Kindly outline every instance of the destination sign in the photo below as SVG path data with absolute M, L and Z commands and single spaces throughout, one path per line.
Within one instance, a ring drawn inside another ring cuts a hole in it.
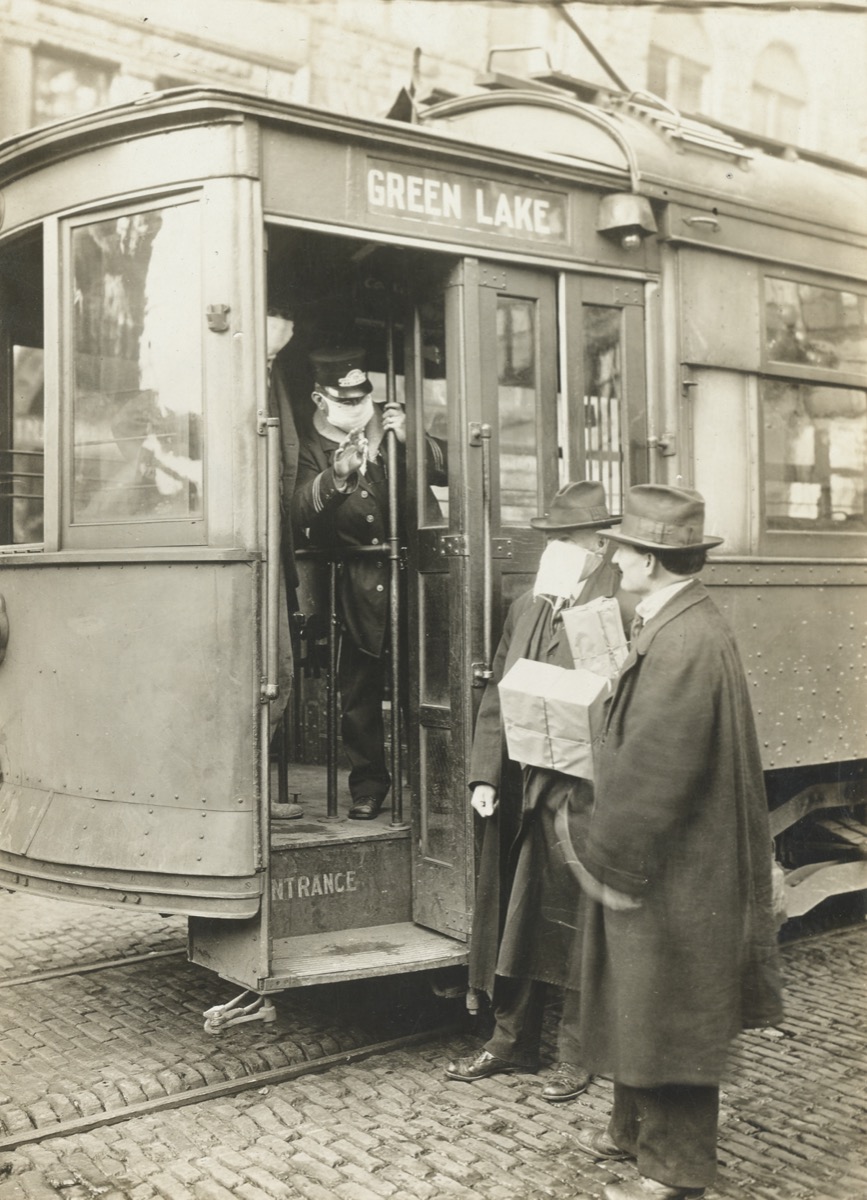
M 499 235 L 508 238 L 557 243 L 567 242 L 567 195 L 563 193 L 481 179 L 453 172 L 445 172 L 370 158 L 367 171 L 367 206 L 369 212 L 394 216 L 407 220 Z

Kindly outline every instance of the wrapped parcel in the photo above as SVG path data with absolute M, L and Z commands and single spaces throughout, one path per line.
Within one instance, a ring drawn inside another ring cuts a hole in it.
M 585 604 L 565 609 L 560 614 L 575 666 L 612 679 L 617 675 L 628 654 L 628 645 L 617 600 L 612 597 L 600 597 Z
M 543 767 L 589 780 L 593 779 L 593 744 L 602 731 L 606 698 L 610 690 L 609 679 L 580 668 L 572 670 L 523 658 L 514 664 L 499 683 L 500 705 L 510 758 L 523 764 Z

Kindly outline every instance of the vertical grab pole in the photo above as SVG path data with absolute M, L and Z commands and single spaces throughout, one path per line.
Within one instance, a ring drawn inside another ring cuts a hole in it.
M 326 815 L 328 820 L 337 819 L 338 812 L 337 763 L 338 689 L 337 672 L 338 668 L 337 593 L 337 560 L 333 557 L 329 562 L 329 618 L 327 643 L 329 664 L 328 668 L 326 718 L 326 768 L 327 802 Z
M 280 544 L 280 506 L 279 483 L 281 470 L 280 423 L 278 418 L 260 415 L 260 432 L 266 436 L 267 460 L 266 572 L 266 655 L 265 678 L 262 688 L 262 699 L 265 704 L 277 698 L 279 693 L 278 676 L 278 637 L 279 585 L 281 565 Z
M 482 661 L 473 663 L 473 686 L 483 686 L 492 676 L 493 632 L 493 553 L 492 528 L 491 447 L 492 430 L 490 424 L 472 422 L 470 426 L 470 444 L 482 449 L 482 489 L 483 591 Z
M 389 509 L 388 533 L 389 549 L 389 619 L 391 654 L 390 768 L 392 795 L 392 826 L 403 825 L 402 767 L 400 729 L 401 663 L 400 638 L 400 555 L 398 502 L 398 461 L 397 440 L 394 431 L 389 431 L 387 438 L 387 454 Z M 394 350 L 394 326 L 392 316 L 389 312 L 387 330 L 386 408 L 397 405 L 395 379 Z

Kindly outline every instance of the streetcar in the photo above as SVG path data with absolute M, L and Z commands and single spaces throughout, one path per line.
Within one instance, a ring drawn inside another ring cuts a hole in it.
M 63 899 L 187 916 L 190 959 L 249 993 L 209 1011 L 210 1028 L 273 1014 L 272 993 L 319 983 L 462 967 L 472 918 L 476 846 L 466 775 L 474 718 L 507 607 L 531 582 L 542 545 L 529 523 L 567 480 L 600 479 L 615 514 L 628 487 L 649 480 L 698 488 L 707 500 L 707 527 L 726 538 L 702 575 L 736 631 L 751 685 L 790 918 L 843 898 L 863 907 L 865 867 L 865 470 L 867 466 L 867 183 L 857 168 L 684 117 L 647 93 L 590 95 L 573 80 L 553 77 L 503 81 L 420 108 L 416 121 L 363 120 L 219 89 L 181 88 L 30 131 L 0 145 L 0 886 Z M 333 597 L 343 562 L 287 536 L 286 460 L 311 414 L 310 351 L 333 334 L 362 346 L 375 392 L 405 407 L 407 433 L 400 505 L 406 532 L 374 547 L 387 577 L 393 638 L 386 712 L 392 788 L 388 809 L 371 822 L 347 821 L 334 672 L 340 637 Z M 290 408 L 274 408 L 265 347 L 270 298 L 291 293 L 294 334 L 281 355 Z M 447 480 L 428 479 L 427 438 L 447 446 Z

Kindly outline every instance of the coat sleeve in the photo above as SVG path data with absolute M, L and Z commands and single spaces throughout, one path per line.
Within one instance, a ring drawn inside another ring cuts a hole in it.
M 426 477 L 428 485 L 443 486 L 448 485 L 448 472 L 447 445 L 444 441 L 429 434 L 425 434 L 427 465 L 427 473 Z
M 499 790 L 503 763 L 503 736 L 499 692 L 499 683 L 504 674 L 514 623 L 514 609 L 510 608 L 504 627 L 503 632 L 492 666 L 492 676 L 486 685 L 477 716 L 470 762 L 469 784 L 471 788 L 478 783 L 488 783 Z
M 332 468 L 318 452 L 312 441 L 303 438 L 299 450 L 296 482 L 291 504 L 292 522 L 296 535 L 309 528 L 311 541 L 318 543 L 317 528 L 324 523 L 323 519 L 332 516 L 349 495 L 356 489 L 358 482 L 357 473 L 349 477 L 348 484 L 344 490 L 339 489 L 337 479 Z
M 716 752 L 719 699 L 725 680 L 720 648 L 713 637 L 706 638 L 693 621 L 679 620 L 661 629 L 647 650 L 623 676 L 614 695 L 604 743 L 600 751 L 595 787 L 596 802 L 582 861 L 597 881 L 636 897 L 652 884 L 679 839 L 675 836 L 701 802 L 711 758 Z

